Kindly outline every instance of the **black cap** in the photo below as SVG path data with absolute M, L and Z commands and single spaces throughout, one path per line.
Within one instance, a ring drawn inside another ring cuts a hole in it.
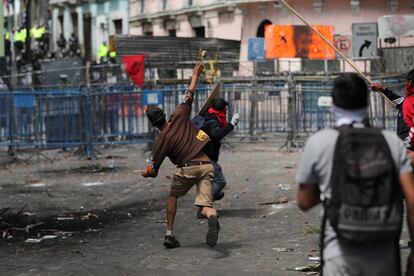
M 335 79 L 332 93 L 333 101 L 334 105 L 338 107 L 350 110 L 355 110 L 364 108 L 368 106 L 368 88 L 366 82 L 358 74 L 354 73 L 342 73 Z
M 156 125 L 159 124 L 163 119 L 164 121 L 166 116 L 162 109 L 156 106 L 149 106 L 146 111 L 146 114 L 152 125 Z
M 216 110 L 221 111 L 219 110 L 224 110 L 228 104 L 223 98 L 217 98 L 213 99 L 211 106 L 213 108 Z

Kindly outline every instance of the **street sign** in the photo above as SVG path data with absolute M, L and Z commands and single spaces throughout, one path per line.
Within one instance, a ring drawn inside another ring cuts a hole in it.
M 378 21 L 379 35 L 382 39 L 394 37 L 394 38 L 401 37 L 410 37 L 414 36 L 414 15 L 388 15 L 379 17 Z
M 302 25 L 267 25 L 265 32 L 265 37 L 266 59 L 285 58 L 307 58 L 313 60 L 335 59 L 335 51 L 320 37 L 316 33 L 309 30 L 309 27 Z M 316 30 L 324 36 L 329 42 L 334 43 L 333 26 L 327 25 L 315 25 Z
M 334 36 L 335 46 L 347 57 L 352 57 L 352 36 L 348 35 L 336 35 Z M 337 54 L 337 58 L 338 57 L 341 55 Z
M 264 60 L 264 38 L 258 38 L 254 37 L 256 38 L 249 38 L 248 43 L 248 59 L 249 61 Z
M 317 103 L 319 107 L 331 107 L 332 105 L 332 97 L 330 96 L 320 96 Z
M 352 25 L 353 35 L 352 45 L 353 47 L 353 58 L 372 57 L 377 57 L 377 48 L 378 32 L 377 23 L 355 23 Z
M 164 101 L 163 93 L 162 91 L 154 90 L 143 90 L 142 93 L 142 105 L 144 106 L 148 106 L 152 105 L 159 106 L 163 105 Z

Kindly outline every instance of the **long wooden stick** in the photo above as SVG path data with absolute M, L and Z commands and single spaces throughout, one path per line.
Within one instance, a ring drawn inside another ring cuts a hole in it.
M 308 24 L 307 20 L 292 7 L 284 0 L 278 0 L 284 5 L 301 20 L 309 27 L 322 39 L 341 56 L 355 71 L 361 75 L 361 77 L 365 79 L 371 86 L 374 84 L 372 80 L 365 75 L 362 71 L 358 69 L 352 61 L 347 57 L 331 42 L 313 26 L 309 23 Z M 395 106 L 393 102 L 385 96 L 382 92 L 378 91 L 382 96 L 386 99 L 394 106 Z

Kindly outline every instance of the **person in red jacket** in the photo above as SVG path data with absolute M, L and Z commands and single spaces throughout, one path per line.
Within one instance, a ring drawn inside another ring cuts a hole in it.
M 408 73 L 406 80 L 406 97 L 403 103 L 403 116 L 405 121 L 407 125 L 410 129 L 409 136 L 409 140 L 410 146 L 414 146 L 414 69 Z
M 390 90 L 384 87 L 379 84 L 375 84 L 371 87 L 373 91 L 378 91 L 384 94 L 388 98 L 392 101 L 399 110 L 399 117 L 398 130 L 400 138 L 406 141 L 406 128 L 409 128 L 407 140 L 408 144 L 408 148 L 412 150 L 414 147 L 414 69 L 407 74 L 405 87 L 406 89 L 406 94 L 404 98 L 397 95 Z

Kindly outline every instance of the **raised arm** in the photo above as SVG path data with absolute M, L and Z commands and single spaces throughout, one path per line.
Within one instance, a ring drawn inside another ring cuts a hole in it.
M 384 87 L 381 85 L 377 83 L 376 83 L 371 86 L 371 89 L 374 91 L 380 92 L 386 97 L 393 103 L 394 107 L 399 109 L 401 107 L 404 100 L 404 97 L 400 96 L 389 89 Z
M 191 105 L 193 101 L 194 95 L 199 77 L 202 72 L 204 68 L 204 66 L 203 62 L 199 61 L 200 62 L 197 62 L 193 70 L 191 81 L 190 85 L 187 91 L 183 102 Z

